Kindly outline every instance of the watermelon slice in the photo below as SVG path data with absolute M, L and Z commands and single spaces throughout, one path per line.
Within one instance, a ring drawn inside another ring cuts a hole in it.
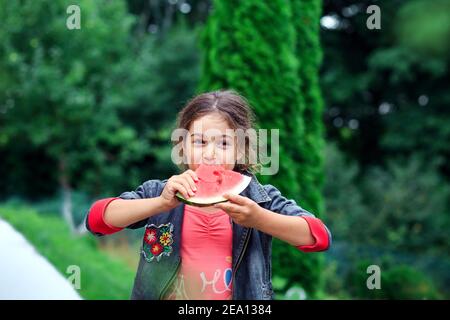
M 225 170 L 223 167 L 215 165 L 209 165 L 201 164 L 195 172 L 200 180 L 196 183 L 197 191 L 195 196 L 185 199 L 179 192 L 175 193 L 178 199 L 187 204 L 197 206 L 209 206 L 217 203 L 229 201 L 222 196 L 224 193 L 239 194 L 247 187 L 251 180 L 251 177 L 239 173 L 231 170 Z

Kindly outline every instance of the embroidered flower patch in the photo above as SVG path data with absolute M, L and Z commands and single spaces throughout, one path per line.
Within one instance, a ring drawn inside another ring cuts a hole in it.
M 147 225 L 144 236 L 142 248 L 142 252 L 146 261 L 150 262 L 154 260 L 159 261 L 163 255 L 169 256 L 172 252 L 173 234 L 173 223 L 168 223 L 157 226 L 153 224 Z

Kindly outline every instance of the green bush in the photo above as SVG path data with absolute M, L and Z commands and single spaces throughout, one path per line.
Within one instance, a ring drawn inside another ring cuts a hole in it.
M 372 275 L 367 273 L 367 267 L 372 264 L 365 260 L 359 262 L 349 275 L 348 279 L 349 289 L 354 298 L 369 299 L 422 299 L 440 299 L 440 294 L 428 276 L 422 272 L 408 265 L 395 265 L 389 266 L 386 270 L 381 263 L 380 265 L 381 278 L 380 283 L 380 289 L 368 289 L 367 284 L 367 279 Z
M 81 271 L 81 288 L 78 293 L 85 299 L 129 299 L 134 276 L 134 271 L 121 260 L 111 257 L 99 251 L 96 246 L 96 242 L 93 236 L 79 236 L 71 235 L 68 227 L 60 218 L 54 215 L 40 216 L 34 209 L 24 206 L 18 206 L 2 205 L 0 209 L 0 218 L 4 219 L 20 232 L 34 245 L 36 249 L 52 263 L 58 271 L 65 275 L 68 266 L 73 265 L 79 266 Z
M 450 225 L 448 201 L 450 194 L 450 186 L 440 175 L 438 169 L 440 163 L 439 159 L 427 159 L 419 154 L 406 158 L 390 159 L 385 167 L 379 166 L 370 167 L 366 172 L 361 172 L 359 165 L 355 161 L 347 159 L 335 144 L 329 143 L 326 149 L 326 180 L 324 192 L 326 200 L 327 223 L 333 233 L 333 238 L 338 241 L 345 241 L 354 245 L 365 244 L 399 250 L 412 253 L 438 252 L 449 252 L 449 235 L 446 231 Z
M 388 161 L 386 169 L 378 167 L 374 168 L 365 176 L 362 190 L 365 202 L 370 210 L 367 214 L 360 216 L 351 233 L 354 237 L 373 245 L 385 245 L 398 250 L 420 253 L 427 251 L 442 252 L 449 252 L 449 239 L 448 226 L 450 226 L 448 201 L 450 194 L 450 186 L 439 174 L 438 168 L 441 159 L 429 159 L 416 153 L 413 157 Z M 365 228 L 357 228 L 358 225 Z
M 385 293 L 385 297 L 388 299 L 438 299 L 439 295 L 430 279 L 423 273 L 407 265 L 403 265 L 394 267 L 385 273 L 383 279 L 384 289 L 382 288 Z
M 333 143 L 327 143 L 325 150 L 325 173 L 326 177 L 325 182 L 324 193 L 326 201 L 326 209 L 327 217 L 326 222 L 328 226 L 333 233 L 333 238 L 337 240 L 344 240 L 349 241 L 354 240 L 359 241 L 362 239 L 354 239 L 353 232 L 358 223 L 364 215 L 367 215 L 368 210 L 363 202 L 362 194 L 360 189 L 357 184 L 360 173 L 360 169 L 358 165 L 355 161 L 347 159 L 342 151 Z

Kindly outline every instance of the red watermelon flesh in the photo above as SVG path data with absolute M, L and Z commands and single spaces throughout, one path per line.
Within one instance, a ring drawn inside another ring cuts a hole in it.
M 215 203 L 227 201 L 222 195 L 226 193 L 237 194 L 241 193 L 248 185 L 252 177 L 247 176 L 231 170 L 225 170 L 222 166 L 201 164 L 195 172 L 200 180 L 196 183 L 197 191 L 194 196 L 185 200 L 178 192 L 177 197 L 184 202 L 192 205 L 205 206 L 211 205 Z

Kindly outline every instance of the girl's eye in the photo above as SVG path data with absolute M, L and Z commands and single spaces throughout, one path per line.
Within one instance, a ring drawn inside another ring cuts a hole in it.
M 226 148 L 230 145 L 229 142 L 225 141 L 223 141 L 220 143 L 220 147 L 225 148 Z
M 201 145 L 205 143 L 204 142 L 202 139 L 195 139 L 194 138 L 193 143 L 197 145 Z

